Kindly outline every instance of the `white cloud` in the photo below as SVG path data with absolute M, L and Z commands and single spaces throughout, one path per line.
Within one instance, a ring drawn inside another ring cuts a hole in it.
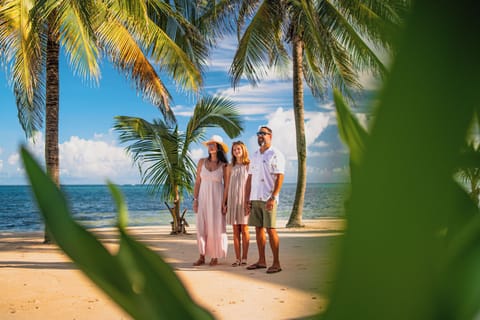
M 273 82 L 265 81 L 254 87 L 247 85 L 238 86 L 236 89 L 230 88 L 223 90 L 219 90 L 215 93 L 219 95 L 226 96 L 233 100 L 237 105 L 239 110 L 242 115 L 252 115 L 269 114 L 279 107 L 291 107 L 291 84 L 288 82 Z
M 234 54 L 237 48 L 237 40 L 236 36 L 227 35 L 217 43 L 215 50 L 212 53 L 211 57 L 208 62 L 208 71 L 215 71 L 228 72 L 233 59 Z
M 217 44 L 215 49 L 212 54 L 207 64 L 208 66 L 208 71 L 212 71 L 223 72 L 227 73 L 230 69 L 234 56 L 238 46 L 237 38 L 235 34 L 226 34 Z M 261 81 L 272 80 L 283 80 L 288 78 L 292 79 L 292 68 L 290 64 L 285 67 L 286 71 L 280 70 L 276 70 L 272 68 L 265 69 L 261 78 Z M 243 74 L 242 79 L 247 79 Z M 257 68 L 257 73 L 259 70 Z
M 296 139 L 294 115 L 292 109 L 286 110 L 282 108 L 277 108 L 274 112 L 269 115 L 269 120 L 264 123 L 273 130 L 273 139 L 272 144 L 282 151 L 287 161 L 286 166 L 286 181 L 296 181 L 297 166 Z M 308 151 L 309 148 L 319 144 L 314 142 L 328 125 L 330 115 L 327 113 L 317 113 L 305 113 L 305 133 L 308 154 L 310 158 L 312 151 Z M 252 152 L 258 148 L 257 140 L 256 136 L 251 136 L 247 141 L 248 150 Z M 319 180 L 310 180 L 314 182 Z M 309 180 L 313 177 L 309 176 Z
M 74 136 L 60 145 L 60 153 L 61 161 L 60 165 L 62 178 L 71 178 L 82 179 L 89 177 L 103 182 L 108 178 L 114 180 L 118 177 L 126 175 L 133 169 L 130 158 L 126 154 L 123 148 L 118 146 L 109 144 L 105 141 L 93 140 L 87 140 Z
M 330 145 L 326 142 L 324 141 L 320 141 L 316 143 L 314 143 L 310 146 L 315 147 L 317 147 L 322 148 L 327 147 Z
M 292 160 L 296 160 L 297 158 L 295 124 L 293 109 L 285 110 L 282 108 L 278 108 L 272 115 L 267 124 L 273 130 L 274 134 L 273 143 L 284 152 L 286 158 Z M 329 119 L 329 115 L 324 113 L 309 113 L 307 118 L 307 114 L 305 114 L 305 135 L 307 150 L 314 142 L 327 126 Z
M 126 153 L 123 147 L 117 145 L 111 131 L 106 134 L 95 134 L 93 139 L 86 139 L 73 136 L 59 145 L 60 161 L 60 175 L 61 183 L 69 184 L 82 183 L 103 184 L 108 179 L 116 183 L 122 184 L 127 183 L 139 183 L 140 179 L 138 169 L 132 165 L 132 160 Z M 28 143 L 27 147 L 39 163 L 44 163 L 44 150 L 45 142 L 42 134 L 38 133 L 35 137 L 35 144 L 31 139 Z M 8 163 L 15 167 L 16 172 L 23 172 L 18 152 L 9 156 Z
M 20 158 L 18 153 L 14 153 L 16 154 L 11 154 L 8 158 L 8 164 L 12 166 L 18 165 L 19 161 Z
M 194 149 L 189 151 L 191 158 L 196 162 L 203 157 L 207 155 L 206 154 L 204 150 L 204 148 L 196 148 Z
M 2 171 L 3 167 L 3 160 L 0 159 L 0 171 Z

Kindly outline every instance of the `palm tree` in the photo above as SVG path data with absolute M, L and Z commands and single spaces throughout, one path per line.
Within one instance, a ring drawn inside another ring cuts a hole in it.
M 354 89 L 360 88 L 359 72 L 366 70 L 381 76 L 387 72 L 385 67 L 375 52 L 370 48 L 367 41 L 383 48 L 389 48 L 392 44 L 392 33 L 384 30 L 396 30 L 407 4 L 408 0 L 368 1 L 284 0 L 256 0 L 233 1 L 238 5 L 238 18 L 239 44 L 230 70 L 234 86 L 238 84 L 244 74 L 254 86 L 265 77 L 270 67 L 282 72 L 290 67 L 293 75 L 293 104 L 296 132 L 296 142 L 298 162 L 297 186 L 294 205 L 286 227 L 302 227 L 302 215 L 306 185 L 306 160 L 307 154 L 305 137 L 304 114 L 304 80 L 315 97 L 323 97 L 330 86 L 338 87 L 346 96 L 351 97 Z M 249 24 L 244 28 L 246 20 Z
M 219 127 L 231 138 L 238 136 L 243 130 L 239 114 L 231 101 L 221 97 L 205 97 L 196 104 L 193 114 L 189 121 L 185 132 L 180 131 L 178 126 L 170 126 L 162 120 L 155 120 L 151 123 L 143 119 L 135 117 L 121 116 L 116 117 L 114 128 L 120 135 L 120 141 L 129 145 L 125 148 L 133 157 L 134 162 L 138 165 L 142 178 L 142 182 L 150 185 L 154 193 L 160 193 L 162 198 L 168 201 L 173 201 L 174 206 L 171 212 L 173 220 L 172 233 L 180 233 L 184 230 L 180 213 L 180 202 L 185 193 L 192 194 L 195 180 L 196 166 L 188 151 L 191 144 L 203 140 L 205 128 Z
M 202 84 L 201 67 L 206 56 L 206 47 L 203 43 L 203 37 L 183 16 L 186 6 L 181 6 L 178 10 L 164 1 L 97 1 L 73 0 L 67 1 L 1 0 L 0 5 L 0 43 L 2 58 L 11 75 L 11 82 L 15 93 L 20 122 L 28 138 L 42 126 L 43 117 L 45 113 L 45 158 L 47 171 L 58 186 L 59 180 L 58 117 L 59 111 L 59 63 L 60 47 L 65 51 L 75 72 L 98 83 L 100 75 L 98 62 L 102 54 L 135 84 L 137 90 L 154 105 L 158 107 L 169 121 L 175 121 L 170 105 L 170 95 L 153 64 L 157 65 L 184 89 L 198 91 Z M 48 232 L 45 232 L 45 241 L 49 242 Z

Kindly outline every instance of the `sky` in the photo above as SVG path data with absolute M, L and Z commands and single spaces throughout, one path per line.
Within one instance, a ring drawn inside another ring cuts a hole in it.
M 97 87 L 75 75 L 63 57 L 60 64 L 60 111 L 59 136 L 60 158 L 60 184 L 104 184 L 107 179 L 117 184 L 140 184 L 141 180 L 138 168 L 134 166 L 131 158 L 125 151 L 125 145 L 120 144 L 117 133 L 112 129 L 115 115 L 140 117 L 150 122 L 163 117 L 157 108 L 143 99 L 128 81 L 107 62 L 101 64 L 102 76 Z M 239 86 L 233 90 L 228 72 L 237 45 L 234 37 L 225 37 L 217 46 L 210 58 L 205 74 L 204 94 L 226 96 L 234 101 L 241 115 L 246 130 L 238 137 L 230 139 L 219 129 L 209 129 L 206 133 L 207 138 L 214 134 L 220 134 L 229 147 L 233 141 L 240 140 L 245 142 L 250 153 L 254 152 L 258 147 L 255 133 L 260 125 L 268 125 L 273 131 L 272 139 L 274 145 L 283 152 L 287 161 L 285 176 L 285 182 L 295 183 L 297 179 L 297 163 L 292 84 L 291 79 L 281 79 L 272 72 L 255 87 L 242 80 Z M 307 150 L 307 183 L 328 183 L 345 182 L 349 180 L 348 151 L 339 138 L 334 106 L 331 98 L 315 99 L 305 86 L 305 123 Z M 19 145 L 26 145 L 40 162 L 44 164 L 44 128 L 32 139 L 27 140 L 18 120 L 15 100 L 6 73 L 0 73 L 0 80 L 0 159 L 0 185 L 21 185 L 27 183 L 19 154 Z M 169 89 L 173 97 L 173 107 L 180 129 L 185 129 L 196 102 L 193 95 L 176 89 L 176 85 L 169 85 Z M 208 155 L 205 146 L 198 144 L 191 147 L 190 152 L 195 161 Z M 360 121 L 365 123 L 368 115 L 364 107 L 353 109 Z M 373 87 L 372 80 L 366 75 L 362 81 L 366 90 Z

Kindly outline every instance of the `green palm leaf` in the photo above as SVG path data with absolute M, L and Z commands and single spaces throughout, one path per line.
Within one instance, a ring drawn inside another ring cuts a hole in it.
M 15 94 L 19 121 L 27 137 L 31 137 L 35 131 L 38 131 L 42 126 L 43 122 L 45 98 L 44 91 L 45 71 L 44 73 L 45 64 L 42 58 L 46 45 L 45 40 L 40 35 L 37 28 L 42 28 L 32 23 L 29 17 L 29 13 L 34 4 L 34 1 L 22 1 L 18 1 L 0 2 L 0 19 L 1 23 L 0 34 L 0 48 L 1 57 L 5 66 L 9 69 L 8 72 L 11 76 L 10 80 Z
M 339 134 L 344 143 L 348 146 L 351 163 L 354 167 L 358 167 L 360 165 L 365 152 L 365 148 L 368 137 L 368 133 L 360 124 L 357 118 L 354 117 L 349 108 L 343 99 L 339 90 L 335 89 L 334 92 L 334 99 L 337 117 Z
M 116 116 L 114 128 L 119 133 L 120 142 L 127 144 L 126 150 L 133 156 L 133 161 L 141 168 L 142 182 L 148 184 L 153 192 L 162 194 L 162 198 L 174 201 L 180 200 L 184 191 L 191 193 L 193 190 L 196 166 L 188 151 L 190 145 L 194 142 L 200 142 L 204 137 L 204 133 L 207 128 L 221 128 L 230 137 L 236 137 L 243 131 L 241 118 L 233 102 L 227 98 L 219 97 L 205 97 L 196 104 L 194 112 L 187 125 L 186 132 L 182 133 L 177 127 L 171 127 L 161 120 L 156 120 L 152 123 L 140 118 L 123 116 Z

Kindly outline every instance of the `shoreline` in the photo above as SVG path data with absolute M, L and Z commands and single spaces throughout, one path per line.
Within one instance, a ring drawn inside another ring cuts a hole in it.
M 15 235 L 37 236 L 42 235 L 43 237 L 43 230 L 0 230 L 0 237 L 4 236 Z M 315 226 L 315 221 L 334 220 L 345 220 L 344 216 L 322 216 L 322 217 L 302 219 L 304 224 L 309 224 L 306 228 L 310 227 Z M 146 224 L 134 225 L 128 226 L 128 228 L 149 228 L 166 227 L 170 228 L 170 224 L 162 224 L 160 220 L 159 223 Z M 91 227 L 80 223 L 83 227 L 90 231 L 98 231 L 111 229 L 115 229 L 115 227 L 111 225 L 107 226 Z M 286 227 L 288 220 L 288 218 L 281 217 L 280 219 L 277 219 L 277 229 L 291 229 Z M 186 228 L 195 228 L 195 223 L 192 221 L 189 222 L 190 227 Z M 231 226 L 227 225 L 227 232 L 231 231 Z M 293 229 L 302 229 L 300 228 L 290 228 Z M 192 218 L 193 216 L 187 217 Z M 165 210 L 167 215 L 167 210 Z
M 227 228 L 229 243 L 227 259 L 219 259 L 220 265 L 213 267 L 207 266 L 193 267 L 192 262 L 198 258 L 195 228 L 192 224 L 187 229 L 188 234 L 170 235 L 170 226 L 148 226 L 127 228 L 130 234 L 159 254 L 170 264 L 195 301 L 211 312 L 216 319 L 244 319 L 248 317 L 267 319 L 286 319 L 310 317 L 321 312 L 327 304 L 327 292 L 332 283 L 331 273 L 335 265 L 333 253 L 345 226 L 345 219 L 327 218 L 323 219 L 304 220 L 305 228 L 277 228 L 280 238 L 280 257 L 283 271 L 276 274 L 266 274 L 264 270 L 247 270 L 243 267 L 231 267 L 234 258 L 231 227 Z M 76 267 L 55 245 L 42 244 L 43 232 L 0 233 L 0 282 L 7 293 L 0 301 L 0 313 L 7 319 L 55 318 L 60 319 L 131 319 L 88 279 Z M 91 229 L 109 250 L 115 251 L 118 246 L 116 228 Z M 248 264 L 255 262 L 257 257 L 254 229 L 250 228 L 251 237 Z M 267 261 L 271 263 L 271 253 L 267 244 Z M 277 225 L 284 226 L 287 220 L 279 220 Z

